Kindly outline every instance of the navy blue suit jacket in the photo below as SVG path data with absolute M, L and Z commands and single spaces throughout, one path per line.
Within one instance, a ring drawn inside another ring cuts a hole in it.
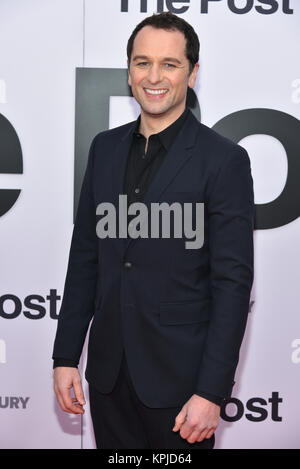
M 92 142 L 74 226 L 64 291 L 53 352 L 53 356 L 79 361 L 87 331 L 92 318 L 88 347 L 86 379 L 100 391 L 106 393 L 111 391 L 116 381 L 124 347 L 133 384 L 139 397 L 147 406 L 160 408 L 183 405 L 197 391 L 223 397 L 230 397 L 247 319 L 253 276 L 253 230 L 254 208 L 253 184 L 248 154 L 243 148 L 218 134 L 201 123 L 190 112 L 182 128 L 164 159 L 143 200 L 151 213 L 151 202 L 204 202 L 204 245 L 199 249 L 185 249 L 186 238 L 118 238 L 98 238 L 95 225 L 101 217 L 95 213 L 99 202 L 111 202 L 116 207 L 118 216 L 119 196 L 122 192 L 125 169 L 135 122 L 99 133 Z

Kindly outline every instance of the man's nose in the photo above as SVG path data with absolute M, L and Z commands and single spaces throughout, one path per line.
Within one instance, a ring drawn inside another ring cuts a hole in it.
M 148 74 L 148 79 L 149 83 L 154 84 L 158 83 L 161 81 L 162 77 L 162 71 L 159 65 L 160 64 L 153 64 L 150 68 Z

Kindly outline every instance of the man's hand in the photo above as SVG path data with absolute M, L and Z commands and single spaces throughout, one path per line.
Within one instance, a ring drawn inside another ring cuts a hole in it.
M 77 368 L 67 367 L 59 367 L 54 368 L 54 390 L 59 404 L 62 410 L 69 413 L 78 414 L 82 414 L 85 412 L 82 406 L 85 405 L 85 401 L 81 383 L 81 378 Z M 70 392 L 73 387 L 75 398 L 71 398 L 71 392 Z
M 182 438 L 187 439 L 188 443 L 201 442 L 204 438 L 208 439 L 212 436 L 218 425 L 220 414 L 220 406 L 217 405 L 193 393 L 193 396 L 185 403 L 175 420 L 175 424 L 172 431 L 178 431 L 180 428 L 180 434 Z

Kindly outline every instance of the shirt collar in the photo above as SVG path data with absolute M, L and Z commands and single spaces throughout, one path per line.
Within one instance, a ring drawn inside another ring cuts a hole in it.
M 184 112 L 180 115 L 178 119 L 171 124 L 165 129 L 158 133 L 150 135 L 150 137 L 154 136 L 159 139 L 161 143 L 168 152 L 174 140 L 181 128 L 189 112 L 189 108 L 185 108 Z M 142 136 L 145 138 L 143 134 L 139 133 L 139 129 L 141 117 L 140 114 L 137 120 L 134 131 L 134 136 Z

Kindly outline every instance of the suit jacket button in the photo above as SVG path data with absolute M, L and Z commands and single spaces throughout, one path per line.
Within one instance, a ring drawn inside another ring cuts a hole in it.
M 124 263 L 124 267 L 127 269 L 130 269 L 132 267 L 132 263 L 127 261 L 127 262 Z

